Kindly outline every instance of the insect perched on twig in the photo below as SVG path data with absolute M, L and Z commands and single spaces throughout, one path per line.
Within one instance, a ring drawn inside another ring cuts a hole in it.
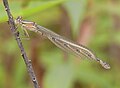
M 45 36 L 52 42 L 57 46 L 63 50 L 67 52 L 71 52 L 75 54 L 76 55 L 80 56 L 83 55 L 87 57 L 89 59 L 95 60 L 96 61 L 102 65 L 102 67 L 104 67 L 106 69 L 110 69 L 110 65 L 98 58 L 97 57 L 93 52 L 84 46 L 80 44 L 77 44 L 68 39 L 64 38 L 66 37 L 61 36 L 50 30 L 39 25 L 38 25 L 34 22 L 23 20 L 22 21 L 22 17 L 19 16 L 15 21 L 15 24 L 21 25 L 26 35 L 29 37 L 28 32 L 27 34 L 27 30 L 33 31 L 39 33 L 44 36 Z

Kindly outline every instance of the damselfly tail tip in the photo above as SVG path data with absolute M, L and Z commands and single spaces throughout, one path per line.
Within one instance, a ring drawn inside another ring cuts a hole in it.
M 102 66 L 103 67 L 106 69 L 110 69 L 110 65 L 105 62 L 104 63 L 101 59 L 99 62 Z

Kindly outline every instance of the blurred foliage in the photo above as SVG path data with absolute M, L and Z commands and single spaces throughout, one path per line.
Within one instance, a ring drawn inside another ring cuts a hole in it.
M 119 79 L 120 81 L 120 72 L 119 68 L 120 64 L 120 53 L 119 55 L 120 49 L 120 9 L 119 11 L 120 4 L 120 0 L 9 0 L 10 9 L 14 17 L 21 16 L 25 19 L 33 21 L 54 31 L 61 35 L 65 35 L 63 34 L 67 32 L 66 36 L 71 36 L 72 39 L 76 40 L 80 43 L 84 44 L 96 53 L 98 57 L 100 57 L 111 65 L 111 70 L 106 70 L 97 64 L 91 61 L 81 60 L 77 57 L 67 54 L 59 49 L 53 44 L 48 40 L 35 33 L 28 31 L 30 35 L 30 40 L 26 40 L 23 38 L 22 41 L 28 56 L 32 60 L 32 64 L 34 68 L 41 88 L 119 88 L 120 86 Z M 8 20 L 2 1 L 0 1 L 0 29 L 1 27 L 0 34 L 0 88 L 34 88 L 28 74 L 24 63 L 20 54 L 20 52 L 15 40 L 10 31 L 9 26 L 6 21 Z M 80 42 L 83 41 L 85 42 Z

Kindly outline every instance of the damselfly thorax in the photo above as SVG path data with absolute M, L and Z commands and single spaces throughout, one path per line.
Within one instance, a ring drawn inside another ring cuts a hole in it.
M 85 56 L 89 59 L 94 60 L 101 64 L 105 69 L 110 69 L 109 63 L 108 65 L 107 63 L 102 61 L 101 59 L 97 58 L 97 57 L 91 50 L 84 46 L 80 44 L 75 43 L 72 41 L 64 37 L 59 35 L 52 31 L 46 28 L 36 24 L 35 22 L 28 21 L 22 20 L 22 17 L 18 17 L 15 21 L 15 23 L 21 25 L 24 30 L 28 36 L 29 36 L 26 30 L 26 29 L 32 31 L 39 33 L 45 36 L 52 42 L 57 46 L 63 50 L 67 52 L 71 52 L 78 56 L 84 55 Z

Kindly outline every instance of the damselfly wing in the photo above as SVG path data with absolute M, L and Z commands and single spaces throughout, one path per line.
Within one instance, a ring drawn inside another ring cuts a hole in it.
M 46 28 L 39 25 L 34 22 L 23 20 L 22 21 L 22 17 L 18 17 L 15 21 L 15 23 L 20 25 L 24 28 L 25 32 L 27 32 L 26 30 L 26 29 L 32 31 L 39 33 L 45 36 L 52 42 L 57 46 L 63 50 L 67 52 L 71 52 L 78 56 L 84 55 L 85 56 L 89 59 L 95 60 L 96 61 L 101 64 L 101 66 L 105 68 L 106 69 L 110 69 L 110 65 L 98 58 L 97 57 L 91 50 L 84 46 L 80 44 L 75 43 L 72 41 L 62 36 L 61 36 L 54 32 Z M 27 34 L 29 33 L 25 33 Z

